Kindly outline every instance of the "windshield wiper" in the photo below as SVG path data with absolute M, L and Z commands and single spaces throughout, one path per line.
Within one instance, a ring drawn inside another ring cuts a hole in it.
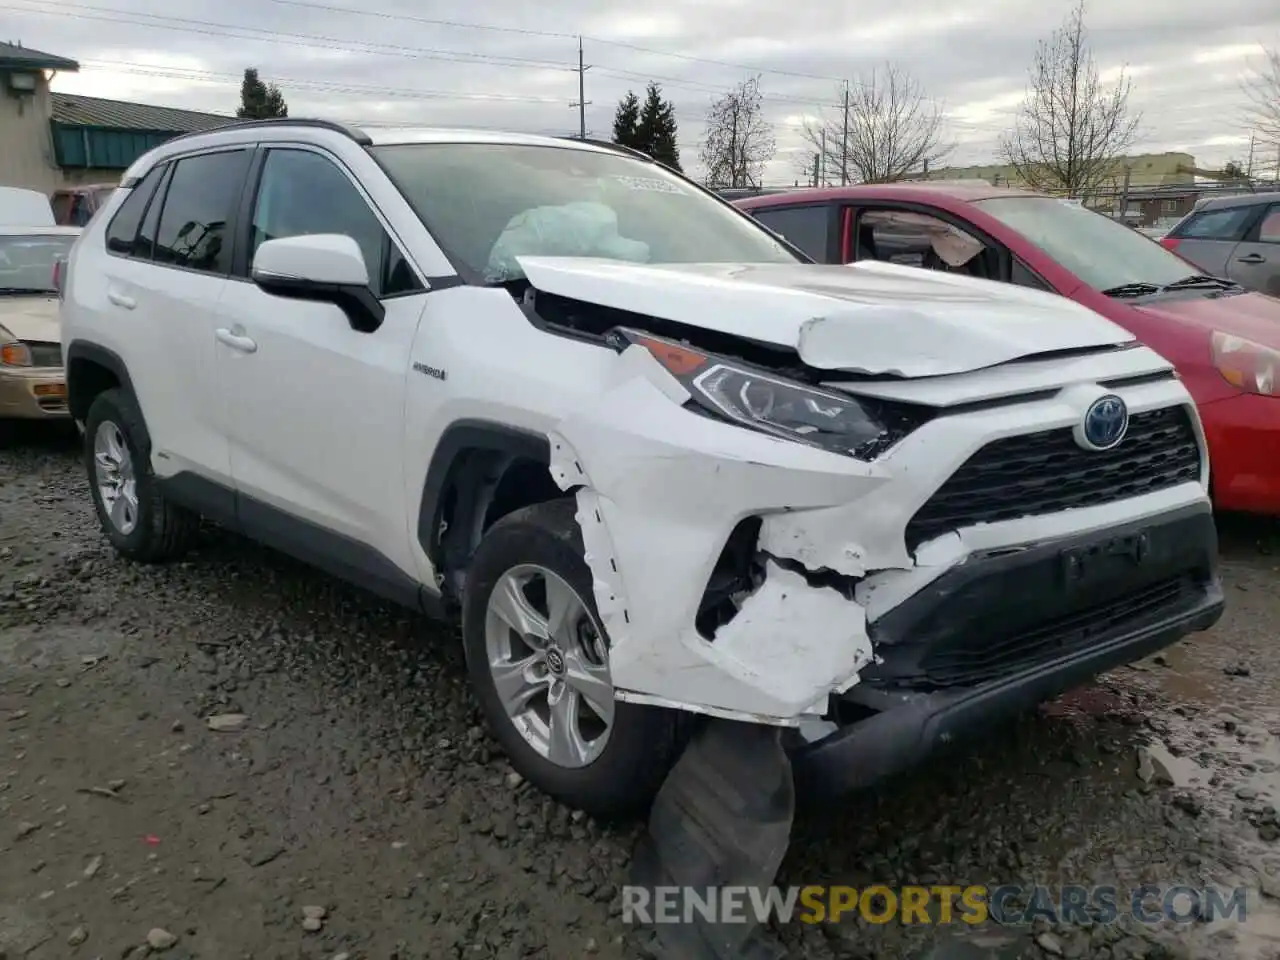
M 1240 285 L 1227 279 L 1206 275 L 1197 275 L 1190 276 L 1164 286 L 1164 290 L 1177 290 L 1210 287 L 1220 289 L 1232 289 Z
M 1107 296 L 1117 298 L 1133 298 L 1157 294 L 1163 289 L 1158 285 L 1147 282 L 1131 282 L 1105 289 L 1100 292 Z

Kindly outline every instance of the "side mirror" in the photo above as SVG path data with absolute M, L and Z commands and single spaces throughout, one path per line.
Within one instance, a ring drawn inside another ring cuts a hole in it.
M 343 311 L 353 329 L 362 332 L 373 332 L 382 324 L 386 310 L 370 289 L 368 270 L 358 244 L 349 236 L 337 234 L 312 234 L 295 236 L 265 241 L 257 248 L 250 272 L 254 283 L 265 292 L 283 298 L 332 303 Z

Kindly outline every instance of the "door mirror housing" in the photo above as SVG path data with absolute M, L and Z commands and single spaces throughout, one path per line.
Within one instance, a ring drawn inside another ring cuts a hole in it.
M 338 234 L 312 234 L 263 241 L 256 250 L 251 269 L 252 281 L 265 292 L 282 298 L 332 303 L 343 311 L 353 329 L 362 332 L 373 332 L 380 326 L 386 311 L 371 289 L 367 267 L 358 244 L 350 236 Z

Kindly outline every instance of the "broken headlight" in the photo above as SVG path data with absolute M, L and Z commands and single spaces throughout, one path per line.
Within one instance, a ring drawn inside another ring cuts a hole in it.
M 861 459 L 872 459 L 900 436 L 862 403 L 846 395 L 816 388 L 735 362 L 717 357 L 679 343 L 628 330 L 620 332 L 624 343 L 644 346 L 690 393 L 703 412 L 768 434 Z

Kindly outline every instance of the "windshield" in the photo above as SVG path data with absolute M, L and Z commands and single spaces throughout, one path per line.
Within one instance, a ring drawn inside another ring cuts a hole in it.
M 13 292 L 57 292 L 54 283 L 54 265 L 56 260 L 66 259 L 76 238 L 70 235 L 0 235 L 0 293 Z
M 1168 251 L 1157 242 L 1104 215 L 1049 197 L 1003 197 L 976 202 L 976 206 L 1018 232 L 1052 259 L 1095 290 L 1103 291 L 1131 284 L 1150 284 L 1161 287 L 1187 277 L 1195 271 L 1189 264 Z
M 457 265 L 493 284 L 523 278 L 518 256 L 587 256 L 654 264 L 714 262 L 773 263 L 802 262 L 760 225 L 657 165 L 619 154 L 566 147 L 470 143 L 390 145 L 373 148 L 373 152 L 436 239 Z

